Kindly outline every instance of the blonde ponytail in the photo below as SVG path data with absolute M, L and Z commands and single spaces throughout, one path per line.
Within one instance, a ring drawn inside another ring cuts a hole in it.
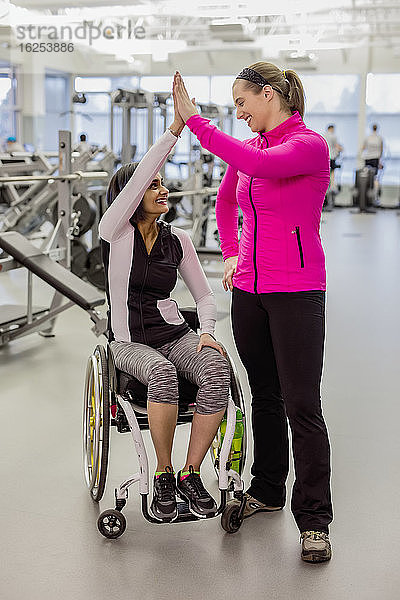
M 303 119 L 305 107 L 305 98 L 304 89 L 301 81 L 298 75 L 295 71 L 291 70 L 284 71 L 286 81 L 288 81 L 289 87 L 287 97 L 287 103 L 291 112 L 298 111 Z

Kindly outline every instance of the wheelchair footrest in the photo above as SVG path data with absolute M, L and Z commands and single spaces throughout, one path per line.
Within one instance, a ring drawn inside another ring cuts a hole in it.
M 195 521 L 200 519 L 194 515 L 189 511 L 189 507 L 187 502 L 182 501 L 178 502 L 177 501 L 178 517 L 177 522 L 190 521 Z

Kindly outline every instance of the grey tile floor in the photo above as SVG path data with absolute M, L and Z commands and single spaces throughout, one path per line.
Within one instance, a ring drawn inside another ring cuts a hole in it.
M 141 516 L 137 492 L 133 487 L 125 513 L 128 521 L 127 532 L 116 542 L 105 541 L 95 529 L 98 512 L 113 505 L 113 487 L 138 468 L 130 437 L 112 433 L 110 471 L 106 494 L 99 508 L 92 503 L 84 486 L 81 465 L 81 422 L 83 382 L 86 359 L 97 341 L 90 330 L 91 322 L 83 311 L 74 308 L 58 318 L 55 337 L 47 340 L 35 334 L 22 338 L 0 349 L 0 381 L 2 424 L 0 463 L 2 488 L 1 500 L 0 596 L 2 600 L 106 599 L 121 597 L 162 600 L 247 597 L 253 600 L 302 600 L 317 598 L 328 600 L 395 600 L 400 597 L 400 504 L 397 499 L 400 486 L 399 318 L 400 306 L 400 220 L 395 211 L 382 211 L 375 215 L 354 215 L 344 208 L 323 216 L 322 233 L 328 264 L 327 348 L 323 381 L 323 405 L 332 443 L 335 520 L 331 532 L 334 554 L 330 564 L 308 566 L 299 560 L 298 534 L 289 509 L 277 514 L 260 514 L 245 522 L 237 535 L 224 534 L 218 521 L 162 526 L 149 525 Z M 223 292 L 215 265 L 208 265 L 219 308 L 218 334 L 239 366 L 240 376 L 249 402 L 247 382 L 234 348 L 229 321 L 229 295 Z M 25 275 L 22 269 L 0 276 L 0 302 L 19 302 L 25 298 Z M 181 467 L 188 435 L 188 426 L 178 428 L 175 446 L 175 468 Z M 211 492 L 218 493 L 210 462 L 207 458 L 202 472 Z M 36 302 L 46 302 L 50 295 L 48 287 L 35 281 Z M 179 284 L 175 296 L 185 305 L 190 299 L 189 293 Z M 145 434 L 152 468 L 155 462 L 149 439 Z M 249 482 L 251 451 L 243 478 Z

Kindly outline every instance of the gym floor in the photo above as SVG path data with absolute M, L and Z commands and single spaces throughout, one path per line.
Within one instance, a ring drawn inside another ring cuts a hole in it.
M 217 519 L 173 526 L 148 524 L 141 515 L 137 485 L 132 487 L 125 513 L 128 522 L 125 534 L 117 542 L 104 539 L 97 531 L 96 520 L 100 511 L 113 506 L 113 488 L 138 469 L 131 437 L 112 431 L 110 467 L 106 494 L 99 507 L 92 502 L 85 487 L 81 466 L 81 418 L 84 375 L 87 357 L 97 343 L 88 316 L 77 307 L 58 317 L 54 338 L 46 339 L 35 334 L 17 340 L 0 349 L 1 410 L 3 419 L 1 462 L 2 568 L 0 595 L 5 600 L 101 599 L 123 597 L 161 600 L 247 597 L 254 600 L 323 598 L 327 600 L 393 600 L 399 597 L 400 521 L 400 471 L 398 467 L 400 456 L 398 374 L 399 370 L 400 218 L 394 210 L 380 211 L 376 215 L 353 214 L 346 208 L 323 215 L 322 234 L 328 266 L 327 340 L 323 387 L 323 406 L 332 444 L 333 474 L 332 478 L 335 519 L 331 529 L 334 556 L 329 564 L 312 565 L 301 562 L 298 533 L 288 506 L 282 513 L 259 514 L 246 521 L 236 535 L 224 534 Z M 229 318 L 230 295 L 223 291 L 216 268 L 210 282 L 216 294 L 219 313 L 217 334 L 237 364 L 249 408 L 249 393 L 245 374 L 234 349 Z M 26 273 L 21 269 L 0 276 L 1 303 L 25 302 Z M 178 427 L 174 452 L 176 471 L 183 464 L 189 426 Z M 209 490 L 217 497 L 218 487 L 208 456 L 203 467 L 203 477 Z M 35 301 L 46 304 L 52 292 L 45 284 L 35 280 Z M 191 304 L 190 295 L 179 282 L 175 295 L 182 306 Z M 152 471 L 155 457 L 146 431 L 145 438 Z M 251 448 L 243 479 L 249 483 Z M 293 467 L 288 486 L 293 482 Z

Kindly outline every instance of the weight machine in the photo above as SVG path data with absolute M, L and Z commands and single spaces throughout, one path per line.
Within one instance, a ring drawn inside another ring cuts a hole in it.
M 377 211 L 373 208 L 375 197 L 374 180 L 375 174 L 373 169 L 367 166 L 356 171 L 355 178 L 355 184 L 352 191 L 353 197 L 353 206 L 358 206 L 359 209 L 352 212 L 361 213 L 373 214 Z
M 170 96 L 170 93 L 153 93 L 141 90 L 131 91 L 119 88 L 111 94 L 110 137 L 110 145 L 113 149 L 116 141 L 115 128 L 115 117 L 118 113 L 118 111 L 122 112 L 121 127 L 121 145 L 120 156 L 121 164 L 126 164 L 133 161 L 137 150 L 137 145 L 132 143 L 132 110 L 136 116 L 136 111 L 143 110 L 147 110 L 147 149 L 153 144 L 154 138 L 155 110 L 159 108 L 164 129 L 166 128 L 167 110 L 167 100 Z
M 214 185 L 219 183 L 221 179 L 221 174 L 215 181 L 214 174 L 214 170 L 216 165 L 214 155 L 204 150 L 197 144 L 192 146 L 193 149 L 190 154 L 189 168 L 192 173 L 187 182 L 185 187 L 191 189 L 190 195 L 192 196 L 192 239 L 198 253 L 216 254 L 220 254 L 220 250 L 207 248 L 207 234 L 208 224 L 211 212 L 215 206 L 216 193 L 219 189 Z M 225 110 L 221 106 L 214 104 L 205 104 L 199 103 L 202 116 L 215 121 L 217 126 L 222 129 L 225 116 Z M 193 150 L 197 155 L 194 161 L 192 160 Z
M 0 344 L 6 343 L 12 339 L 36 331 L 45 336 L 52 336 L 56 317 L 59 313 L 76 304 L 88 311 L 95 325 L 93 331 L 100 336 L 106 329 L 106 321 L 95 311 L 95 307 L 104 303 L 104 296 L 71 272 L 71 254 L 73 239 L 80 231 L 80 219 L 84 219 L 83 212 L 72 203 L 72 186 L 77 181 L 109 178 L 108 172 L 72 172 L 71 149 L 71 131 L 59 131 L 59 175 L 36 175 L 24 177 L 12 177 L 0 178 L 0 183 L 17 183 L 24 180 L 34 181 L 45 185 L 51 180 L 56 187 L 57 203 L 57 221 L 53 231 L 42 242 L 40 247 L 34 245 L 16 231 L 0 232 L 0 247 L 4 251 L 0 258 L 0 271 L 4 272 L 24 265 L 28 270 L 27 307 L 3 305 L 1 309 L 0 330 Z M 32 274 L 35 274 L 54 287 L 55 291 L 49 308 L 33 306 L 32 291 Z M 63 304 L 64 297 L 70 298 L 70 302 Z
M 9 199 L 8 206 L 0 216 L 0 231 L 17 230 L 26 236 L 38 230 L 46 220 L 55 220 L 52 210 L 57 198 L 57 189 L 54 174 L 58 169 L 58 165 L 47 163 L 45 172 L 39 177 L 31 175 L 13 175 L 9 173 L 0 178 L 1 188 Z M 110 164 L 115 162 L 115 156 L 106 148 L 97 149 L 95 155 L 103 152 L 103 158 L 97 162 L 92 161 L 93 155 L 86 153 L 82 155 L 76 154 L 73 165 L 75 171 L 91 171 L 93 175 L 90 180 L 96 180 L 95 169 L 102 171 L 108 171 Z M 88 189 L 88 178 L 76 179 L 74 189 L 75 195 L 87 195 Z M 22 191 L 16 189 L 16 183 L 23 187 Z M 103 185 L 103 194 L 105 189 L 103 179 L 101 178 Z

